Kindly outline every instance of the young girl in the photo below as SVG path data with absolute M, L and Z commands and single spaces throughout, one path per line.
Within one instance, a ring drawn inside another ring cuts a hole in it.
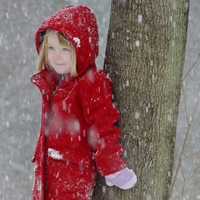
M 32 76 L 31 81 L 40 89 L 42 96 L 42 104 L 41 125 L 34 156 L 32 160 L 35 164 L 35 174 L 33 192 L 33 200 L 87 200 L 91 199 L 97 171 L 105 178 L 107 185 L 112 186 L 114 185 L 122 189 L 129 189 L 136 183 L 137 179 L 133 171 L 128 169 L 125 162 L 121 157 L 123 150 L 122 146 L 117 143 L 120 136 L 120 130 L 114 125 L 119 117 L 119 112 L 112 103 L 112 90 L 111 82 L 106 76 L 104 71 L 96 69 L 95 59 L 98 55 L 98 29 L 96 19 L 94 14 L 87 6 L 65 6 L 56 13 L 44 21 L 36 32 L 35 39 L 36 48 L 39 55 L 38 68 L 38 73 Z

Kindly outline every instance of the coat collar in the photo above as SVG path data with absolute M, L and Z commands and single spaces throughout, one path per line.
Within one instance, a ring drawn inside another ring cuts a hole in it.
M 37 73 L 30 77 L 31 82 L 37 86 L 40 90 L 46 90 L 55 91 L 59 84 L 59 87 L 63 88 L 69 85 L 74 84 L 75 80 L 75 78 L 71 77 L 64 77 L 62 81 L 61 80 L 61 76 L 54 71 L 52 70 L 45 69 Z

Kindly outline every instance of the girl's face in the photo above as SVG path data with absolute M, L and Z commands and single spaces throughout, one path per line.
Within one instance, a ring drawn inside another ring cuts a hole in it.
M 59 74 L 66 74 L 70 73 L 72 64 L 71 52 L 68 46 L 61 45 L 59 42 L 59 40 L 56 32 L 53 32 L 48 35 L 48 60 L 49 62 L 51 67 Z

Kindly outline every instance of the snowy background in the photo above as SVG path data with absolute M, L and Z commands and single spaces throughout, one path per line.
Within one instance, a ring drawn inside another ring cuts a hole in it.
M 34 44 L 34 34 L 40 24 L 45 18 L 54 13 L 60 8 L 65 5 L 72 4 L 83 4 L 91 7 L 96 14 L 99 26 L 100 36 L 100 54 L 104 55 L 107 36 L 107 31 L 109 23 L 110 0 L 61 0 L 57 1 L 53 0 L 22 0 L 18 1 L 14 0 L 0 0 L 0 92 L 1 96 L 0 101 L 0 200 L 31 200 L 31 191 L 33 179 L 33 166 L 30 162 L 34 149 L 40 122 L 40 112 L 41 100 L 39 92 L 35 86 L 30 83 L 29 78 L 35 71 L 35 66 L 37 57 Z M 189 181 L 185 188 L 184 198 L 192 200 L 188 195 L 192 189 L 194 193 L 194 200 L 200 198 L 199 168 L 195 166 L 200 166 L 199 160 L 200 154 L 200 138 L 197 127 L 200 120 L 200 110 L 198 106 L 195 116 L 195 120 L 191 120 L 192 113 L 195 108 L 196 103 L 200 98 L 199 60 L 184 81 L 186 100 L 186 107 L 189 109 L 188 114 L 192 129 L 188 135 L 188 142 L 182 157 L 182 162 L 183 166 L 178 174 L 178 181 L 175 183 L 180 186 L 185 180 Z M 186 60 L 184 73 L 185 75 L 197 58 L 200 51 L 200 22 L 199 18 L 200 10 L 200 0 L 191 0 Z M 183 97 L 181 100 L 178 128 L 176 160 L 178 164 L 178 158 L 185 136 L 187 128 L 186 111 L 184 107 Z M 181 189 L 177 185 L 174 199 L 183 199 L 179 197 Z M 103 62 L 103 58 L 98 58 L 97 65 L 102 69 Z M 196 169 L 195 177 L 189 178 L 192 173 Z

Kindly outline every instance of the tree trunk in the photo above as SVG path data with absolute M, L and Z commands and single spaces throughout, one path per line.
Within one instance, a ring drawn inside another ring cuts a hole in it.
M 163 0 L 148 1 L 144 0 L 112 0 L 110 25 L 109 29 L 105 63 L 105 69 L 113 82 L 114 99 L 121 113 L 119 125 L 122 132 L 121 142 L 125 149 L 124 157 L 127 162 L 129 168 L 132 168 L 138 176 L 138 182 L 134 188 L 126 191 L 121 190 L 114 187 L 107 187 L 104 182 L 104 178 L 98 178 L 96 186 L 92 200 L 167 200 L 169 195 L 174 155 L 174 150 L 180 93 L 182 72 L 183 72 L 186 38 L 189 0 L 173 0 L 169 1 Z

